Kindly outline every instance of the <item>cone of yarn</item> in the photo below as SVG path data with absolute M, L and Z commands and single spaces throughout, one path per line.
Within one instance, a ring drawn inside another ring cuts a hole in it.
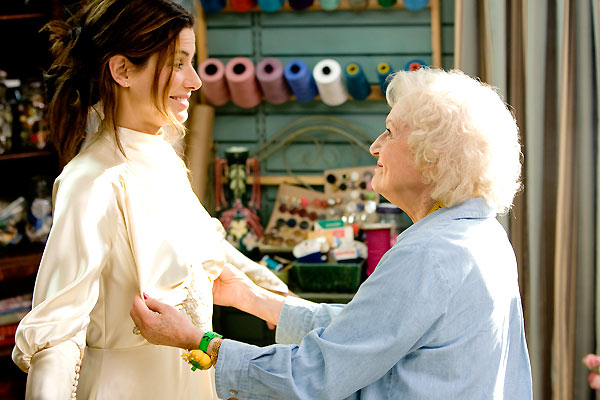
M 415 71 L 422 68 L 427 66 L 427 64 L 423 61 L 418 59 L 414 59 L 409 61 L 405 64 L 404 70 L 407 71 Z
M 351 63 L 346 66 L 344 71 L 347 85 L 348 92 L 354 99 L 359 100 L 364 100 L 368 97 L 371 92 L 371 87 L 367 79 L 363 70 L 358 63 Z
M 288 2 L 291 8 L 299 11 L 304 10 L 311 6 L 313 4 L 314 0 L 288 0 Z
M 226 4 L 226 0 L 201 0 L 201 4 L 205 13 L 210 14 L 218 13 L 219 12 L 224 8 Z
M 335 106 L 343 104 L 348 98 L 348 96 L 343 78 L 342 68 L 337 61 L 330 59 L 325 59 L 318 62 L 313 69 L 313 76 L 319 92 L 322 102 L 331 106 Z
M 396 5 L 396 0 L 378 0 L 379 5 L 382 7 L 387 8 L 393 6 L 395 3 Z
M 246 12 L 251 10 L 257 6 L 257 1 L 255 0 L 231 0 L 230 2 L 231 6 L 235 11 L 240 12 Z
M 340 0 L 319 0 L 320 5 L 321 9 L 328 11 L 334 10 L 338 8 L 340 3 Z
M 368 4 L 368 0 L 349 0 L 349 4 L 351 9 L 357 11 L 361 10 L 366 9 Z
M 279 10 L 283 5 L 284 4 L 284 0 L 258 0 L 258 5 L 261 9 L 262 11 L 267 12 L 275 12 Z
M 256 69 L 256 76 L 266 100 L 267 101 L 272 104 L 281 104 L 287 101 L 291 97 L 291 92 L 284 77 L 284 69 L 282 63 L 276 58 L 266 58 L 257 64 Z
M 404 6 L 408 9 L 412 11 L 418 11 L 423 9 L 428 6 L 429 0 L 403 0 Z
M 392 74 L 392 69 L 390 65 L 386 62 L 382 62 L 378 64 L 377 69 L 378 79 L 380 86 L 382 94 L 385 96 L 387 87 L 389 83 L 387 80 L 387 77 Z
M 230 96 L 225 77 L 225 67 L 219 59 L 209 58 L 202 62 L 198 68 L 198 73 L 202 82 L 202 86 L 201 90 L 208 102 L 216 106 L 220 106 L 225 104 L 229 101 Z
M 310 70 L 302 60 L 296 59 L 287 64 L 284 70 L 284 76 L 292 92 L 296 97 L 297 101 L 302 103 L 309 102 L 315 98 L 319 92 Z
M 262 96 L 256 80 L 254 66 L 251 60 L 245 57 L 235 57 L 228 62 L 225 67 L 225 74 L 232 102 L 238 106 L 244 108 L 250 108 L 259 104 L 261 100 Z

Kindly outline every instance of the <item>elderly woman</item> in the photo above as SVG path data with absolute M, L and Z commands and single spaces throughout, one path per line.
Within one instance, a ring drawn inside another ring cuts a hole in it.
M 199 348 L 211 356 L 216 372 L 217 393 L 221 398 L 258 399 L 436 399 L 528 399 L 532 398 L 530 366 L 524 328 L 515 256 L 504 230 L 496 219 L 496 213 L 507 212 L 520 185 L 520 150 L 517 125 L 497 92 L 460 72 L 424 69 L 414 72 L 398 72 L 387 88 L 387 100 L 391 107 L 385 130 L 370 147 L 378 161 L 372 183 L 374 189 L 407 213 L 415 223 L 402 233 L 348 305 L 315 304 L 298 298 L 280 296 L 261 289 L 233 269 L 226 268 L 213 287 L 214 303 L 232 306 L 277 324 L 276 345 L 261 348 L 221 338 L 212 332 L 204 332 L 191 325 L 172 308 L 153 299 L 134 299 L 131 315 L 144 336 L 152 343 L 185 348 Z

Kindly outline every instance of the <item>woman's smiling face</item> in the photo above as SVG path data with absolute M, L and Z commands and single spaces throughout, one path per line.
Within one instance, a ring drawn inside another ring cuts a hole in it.
M 377 164 L 372 181 L 372 185 L 374 190 L 402 209 L 411 202 L 417 200 L 419 195 L 425 188 L 422 177 L 415 164 L 413 155 L 408 144 L 408 138 L 411 132 L 406 124 L 401 120 L 401 105 L 396 103 L 386 118 L 386 129 L 373 143 L 370 148 L 371 154 L 377 158 Z
M 170 87 L 167 88 L 171 66 L 167 65 L 163 66 L 158 77 L 158 96 L 159 102 L 165 90 L 169 90 L 167 102 L 167 107 L 181 124 L 186 121 L 188 116 L 189 100 L 191 93 L 201 87 L 201 81 L 194 68 L 192 63 L 195 50 L 195 36 L 192 28 L 184 28 L 178 36 L 178 44 L 174 57 Z M 152 87 L 154 83 L 156 66 L 158 55 L 154 54 L 148 61 L 145 66 L 131 71 L 131 85 L 126 99 L 136 110 L 135 114 L 124 117 L 131 120 L 126 125 L 134 129 L 147 132 L 155 132 L 169 122 L 157 109 L 152 93 Z

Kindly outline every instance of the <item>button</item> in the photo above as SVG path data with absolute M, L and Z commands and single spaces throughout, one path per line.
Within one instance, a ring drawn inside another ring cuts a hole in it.
M 335 183 L 337 179 L 336 179 L 335 175 L 331 174 L 328 174 L 326 178 L 326 179 L 328 183 L 333 184 Z
M 236 395 L 237 393 L 237 391 L 233 389 L 231 389 L 230 392 L 231 395 Z

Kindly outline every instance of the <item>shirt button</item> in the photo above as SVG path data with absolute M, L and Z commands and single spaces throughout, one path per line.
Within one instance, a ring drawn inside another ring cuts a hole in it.
M 230 391 L 231 396 L 232 395 L 236 395 L 237 393 L 237 391 L 232 389 Z

